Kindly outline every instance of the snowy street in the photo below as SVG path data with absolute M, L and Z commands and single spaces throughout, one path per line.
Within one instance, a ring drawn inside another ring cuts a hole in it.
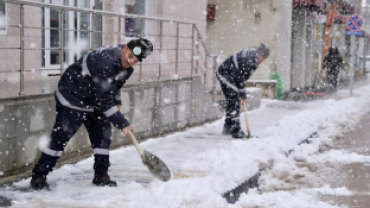
M 51 184 L 51 191 L 29 191 L 30 178 L 23 180 L 12 185 L 0 188 L 0 196 L 12 200 L 13 207 L 257 207 L 337 207 L 321 200 L 323 196 L 347 196 L 353 193 L 345 187 L 332 188 L 321 179 L 316 177 L 318 173 L 310 171 L 309 164 L 321 163 L 326 165 L 345 160 L 349 163 L 370 163 L 370 157 L 355 153 L 348 152 L 340 148 L 331 149 L 335 140 L 343 137 L 342 132 L 354 129 L 362 116 L 369 112 L 370 96 L 370 84 L 355 90 L 354 96 L 350 98 L 348 89 L 341 90 L 331 99 L 306 102 L 297 102 L 264 100 L 260 108 L 248 113 L 252 135 L 259 137 L 248 140 L 235 140 L 221 134 L 223 124 L 222 120 L 160 138 L 147 140 L 141 144 L 143 148 L 155 154 L 171 167 L 174 175 L 170 182 L 164 183 L 154 179 L 141 161 L 133 146 L 126 147 L 111 151 L 110 176 L 119 183 L 117 188 L 94 187 L 91 182 L 93 175 L 93 157 L 89 158 L 76 164 L 66 165 L 50 173 L 48 180 Z M 249 194 L 242 194 L 236 204 L 228 204 L 222 194 L 236 187 L 256 174 L 261 169 L 260 188 L 249 190 Z M 314 132 L 318 133 L 317 138 L 309 139 L 309 144 L 297 145 Z M 369 147 L 364 147 L 364 154 L 369 151 Z M 362 194 L 369 195 L 369 188 Z M 241 119 L 244 130 L 246 123 Z M 291 152 L 287 158 L 287 152 Z
M 0 0 L 0 145 L 0 208 L 222 208 L 370 208 L 370 0 L 241 0 L 237 1 L 199 0 Z

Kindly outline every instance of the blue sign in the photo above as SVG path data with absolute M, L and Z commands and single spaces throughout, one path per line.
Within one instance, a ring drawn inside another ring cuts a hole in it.
M 363 17 L 362 19 L 361 17 L 357 15 L 354 15 L 349 18 L 348 17 L 347 23 L 346 25 L 348 30 L 351 31 L 357 31 L 361 30 L 362 27 L 364 23 Z
M 349 36 L 364 37 L 364 31 L 347 31 L 346 30 L 345 35 Z

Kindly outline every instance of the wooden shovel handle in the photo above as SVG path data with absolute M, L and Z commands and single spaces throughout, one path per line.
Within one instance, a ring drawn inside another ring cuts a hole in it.
M 131 140 L 139 154 L 140 154 L 141 158 L 145 158 L 144 153 L 144 152 L 141 148 L 134 135 L 132 131 L 128 130 L 127 133 L 127 135 Z
M 246 102 L 242 102 L 243 104 L 245 118 L 247 130 L 248 134 L 250 134 L 250 130 L 248 118 L 247 111 L 247 103 Z

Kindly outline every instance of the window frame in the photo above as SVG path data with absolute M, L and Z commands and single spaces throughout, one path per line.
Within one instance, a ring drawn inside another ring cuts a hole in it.
M 144 8 L 145 8 L 144 14 L 145 16 L 156 17 L 157 15 L 157 0 L 144 0 L 145 2 Z M 143 33 L 144 33 L 143 37 L 148 38 L 152 37 L 156 34 L 157 30 L 157 22 L 155 21 L 150 21 L 148 25 L 148 23 L 145 19 L 144 22 L 144 29 Z M 138 38 L 135 36 L 127 36 L 126 27 L 126 21 L 124 21 L 125 34 L 124 37 L 126 40 L 130 40 Z M 150 6 L 149 4 L 153 4 L 155 6 Z M 149 34 L 151 36 L 146 36 Z
M 45 50 L 44 61 L 45 65 L 41 68 L 50 69 L 43 71 L 42 75 L 46 76 L 52 74 L 60 74 L 61 63 L 57 64 L 51 64 L 51 50 Z M 66 29 L 71 30 L 75 29 L 74 21 L 77 20 L 77 30 L 81 29 L 80 28 L 81 18 L 81 13 L 76 12 L 72 11 L 65 11 L 65 14 L 68 14 L 68 18 L 64 21 L 69 23 Z M 81 53 L 83 50 L 68 50 L 69 53 L 66 53 L 65 56 L 67 56 L 63 62 L 65 68 L 71 64 L 75 62 L 75 56 L 77 51 L 77 59 L 81 58 Z M 64 48 L 69 49 L 68 46 L 72 45 L 76 42 L 81 42 L 81 31 L 77 31 L 77 37 L 75 37 L 75 31 L 65 31 L 65 34 L 68 33 L 68 37 L 74 37 L 64 41 Z M 50 38 L 51 38 L 50 30 L 44 30 L 44 40 L 45 48 L 51 48 Z M 44 10 L 44 27 L 50 27 L 50 9 L 46 8 Z M 63 0 L 63 5 L 75 7 L 76 0 L 68 0 L 66 5 L 64 0 Z M 95 0 L 89 0 L 90 4 L 89 9 L 94 9 L 95 4 Z M 89 35 L 88 42 L 89 50 L 91 47 L 91 35 Z M 92 21 L 91 14 L 90 13 L 89 21 L 91 27 Z M 52 3 L 52 0 L 44 0 L 45 3 Z M 60 32 L 58 37 L 61 38 Z M 104 24 L 104 21 L 101 23 Z M 104 7 L 104 3 L 102 6 Z M 60 45 L 60 38 L 59 43 Z M 61 62 L 61 60 L 58 61 Z
M 49 69 L 51 70 L 43 71 L 41 75 L 58 74 L 60 73 L 60 63 L 58 64 L 51 64 L 51 50 L 44 50 L 44 66 L 41 68 Z M 51 12 L 51 9 L 47 8 L 44 8 L 44 20 L 43 24 L 45 28 L 50 28 Z M 43 43 L 45 48 L 51 48 L 51 44 L 50 40 L 51 36 L 51 30 L 44 29 L 44 38 Z M 52 4 L 52 0 L 44 0 L 44 3 Z M 60 38 L 59 40 L 59 45 L 60 43 Z M 63 1 L 63 5 L 64 5 L 64 1 L 62 0 Z

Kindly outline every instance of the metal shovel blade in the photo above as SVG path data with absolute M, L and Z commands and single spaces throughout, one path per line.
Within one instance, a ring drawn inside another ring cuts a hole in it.
M 154 177 L 164 182 L 171 180 L 172 176 L 172 172 L 170 168 L 159 158 L 153 154 L 145 150 L 143 150 L 144 152 L 144 157 L 142 158 L 144 165 L 146 165 L 149 170 Z

